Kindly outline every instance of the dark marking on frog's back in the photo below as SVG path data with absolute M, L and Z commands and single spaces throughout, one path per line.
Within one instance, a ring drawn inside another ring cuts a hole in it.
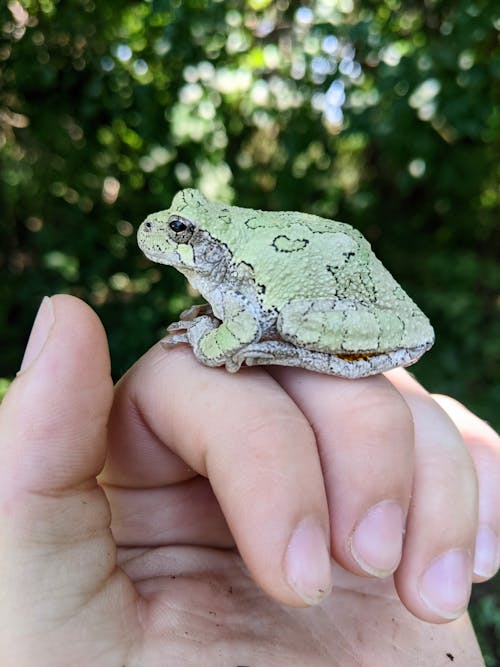
M 253 229 L 257 229 L 260 227 L 266 226 L 265 223 L 260 222 L 260 218 L 257 216 L 252 216 L 244 221 L 243 224 L 250 229 L 255 230 Z M 251 223 L 255 222 L 255 224 Z
M 309 240 L 305 238 L 299 239 L 291 239 L 285 235 L 280 235 L 275 237 L 271 245 L 276 251 L 282 253 L 288 253 L 299 252 L 303 250 L 309 244 Z

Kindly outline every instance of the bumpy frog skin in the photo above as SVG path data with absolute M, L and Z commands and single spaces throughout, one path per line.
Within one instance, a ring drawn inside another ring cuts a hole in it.
M 170 208 L 148 216 L 139 229 L 137 243 L 151 261 L 173 266 L 207 299 L 208 305 L 193 307 L 181 315 L 181 321 L 170 326 L 166 344 L 189 343 L 199 361 L 209 366 L 224 366 L 234 373 L 241 365 L 276 364 L 297 367 L 348 378 L 360 378 L 414 363 L 434 343 L 434 332 L 428 320 L 373 254 L 369 244 L 358 231 L 346 224 L 303 213 L 258 211 L 209 201 L 198 191 L 187 188 L 176 195 Z

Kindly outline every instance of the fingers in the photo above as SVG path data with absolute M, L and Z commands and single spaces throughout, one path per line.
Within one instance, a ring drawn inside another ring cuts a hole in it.
M 483 581 L 495 575 L 500 565 L 500 439 L 497 433 L 485 422 L 476 416 L 455 400 L 449 397 L 440 395 L 433 395 L 434 400 L 443 408 L 455 424 L 468 447 L 474 463 L 478 481 L 479 500 L 478 517 L 478 526 L 475 547 L 473 573 L 473 580 L 477 582 Z
M 198 365 L 187 350 L 178 347 L 169 353 L 155 348 L 134 367 L 118 388 L 110 424 L 109 456 L 102 478 L 108 485 L 116 519 L 112 527 L 120 543 L 135 546 L 137 538 L 155 546 L 169 540 L 225 546 L 231 543 L 226 523 L 254 577 L 269 594 L 290 605 L 317 601 L 329 584 L 319 583 L 319 571 L 327 581 L 326 551 L 319 545 L 328 533 L 328 510 L 330 515 L 331 547 L 334 558 L 353 573 L 382 577 L 394 572 L 399 594 L 410 611 L 426 621 L 441 622 L 462 614 L 470 593 L 471 563 L 476 527 L 476 479 L 471 460 L 458 431 L 425 391 L 403 370 L 367 380 L 347 381 L 295 369 L 273 368 L 268 373 L 247 369 L 235 376 Z M 130 514 L 130 489 L 142 511 Z M 196 475 L 208 476 L 211 485 L 198 483 Z M 314 579 L 300 567 L 308 560 Z M 140 493 L 154 489 L 155 502 Z M 324 498 L 322 474 L 327 487 L 328 509 Z M 322 554 L 313 567 L 310 560 L 314 554 Z M 182 526 L 189 511 L 192 523 Z M 290 565 L 291 554 L 299 555 Z
M 270 371 L 293 398 L 313 426 L 318 442 L 329 501 L 333 556 L 350 572 L 384 576 L 395 570 L 395 580 L 403 603 L 418 617 L 433 622 L 448 620 L 463 614 L 470 594 L 472 555 L 476 523 L 476 478 L 471 459 L 460 435 L 448 418 L 423 389 L 403 370 L 388 374 L 398 391 L 382 377 L 350 382 L 280 368 Z M 408 511 L 403 549 L 403 522 Z
M 330 514 L 332 553 L 336 561 L 353 573 L 386 577 L 398 567 L 402 553 L 403 533 L 411 490 L 413 470 L 413 429 L 411 415 L 403 399 L 386 378 L 381 376 L 353 381 L 312 373 L 274 367 L 270 372 L 293 398 L 313 427 L 317 438 L 326 484 Z
M 194 471 L 208 479 L 241 554 L 257 582 L 270 594 L 282 602 L 297 606 L 316 602 L 328 592 L 331 582 L 328 512 L 322 474 L 313 432 L 299 409 L 263 369 L 248 369 L 236 375 L 200 365 L 186 348 L 179 347 L 167 352 L 159 344 L 140 360 L 123 381 L 118 389 L 110 423 L 109 457 L 101 478 L 104 484 L 137 486 L 135 463 L 143 456 L 133 453 L 135 437 L 144 445 L 145 456 L 139 464 L 138 474 L 143 485 L 150 488 L 189 479 Z M 127 516 L 124 497 L 121 516 Z M 183 505 L 178 504 L 180 521 Z
M 395 384 L 412 410 L 415 429 L 415 471 L 412 498 L 408 518 L 403 559 L 394 579 L 401 599 L 410 611 L 420 618 L 434 623 L 457 618 L 465 611 L 470 595 L 472 564 L 477 518 L 477 483 L 473 463 L 461 436 L 448 417 L 436 404 L 427 392 L 405 371 L 399 370 L 387 374 Z

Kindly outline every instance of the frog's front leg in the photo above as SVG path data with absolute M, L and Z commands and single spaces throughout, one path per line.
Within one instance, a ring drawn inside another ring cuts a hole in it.
M 199 361 L 208 366 L 219 366 L 226 365 L 227 370 L 234 372 L 238 370 L 242 362 L 237 356 L 237 352 L 247 345 L 259 339 L 261 335 L 261 329 L 256 316 L 252 313 L 252 309 L 243 296 L 234 293 L 224 294 L 222 306 L 223 319 L 222 323 L 212 315 L 202 315 L 189 322 L 185 334 L 175 335 L 164 342 L 169 345 L 181 342 L 188 342 L 191 346 L 195 355 Z
M 205 303 L 203 304 L 196 304 L 181 312 L 180 316 L 181 320 L 191 321 L 203 315 L 213 315 L 212 305 Z
M 171 345 L 181 342 L 188 342 L 186 332 L 193 324 L 197 320 L 203 315 L 210 316 L 215 319 L 212 308 L 210 304 L 196 304 L 181 312 L 179 321 L 170 324 L 167 328 L 167 332 L 170 334 L 176 334 L 176 337 L 172 336 L 169 338 L 165 339 L 165 345 Z M 218 326 L 219 320 L 217 320 L 216 326 Z

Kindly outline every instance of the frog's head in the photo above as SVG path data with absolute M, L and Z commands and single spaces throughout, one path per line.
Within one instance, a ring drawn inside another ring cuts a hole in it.
M 180 270 L 196 269 L 196 259 L 192 248 L 196 244 L 197 232 L 203 230 L 204 222 L 207 218 L 207 208 L 211 205 L 199 191 L 192 189 L 186 189 L 177 193 L 168 209 L 151 214 L 143 222 L 139 228 L 137 238 L 139 246 L 146 256 L 152 261 L 173 266 Z

